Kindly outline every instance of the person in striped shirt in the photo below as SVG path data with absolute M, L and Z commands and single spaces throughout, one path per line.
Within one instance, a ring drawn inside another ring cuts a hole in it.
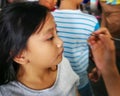
M 120 17 L 119 19 L 120 13 L 120 0 L 100 0 L 100 2 L 102 10 L 102 19 L 101 26 L 103 27 L 107 27 L 110 32 L 112 36 L 119 38 L 120 38 Z
M 78 88 L 81 95 L 82 96 L 93 96 L 91 89 L 90 83 L 89 82 L 87 70 L 89 63 L 89 47 L 87 41 L 87 40 L 92 33 L 93 32 L 99 28 L 99 24 L 97 20 L 94 16 L 87 14 L 86 14 L 81 11 L 80 12 L 79 6 L 82 1 L 83 0 L 58 0 L 59 3 L 57 3 L 57 6 L 60 7 L 53 12 L 52 13 L 54 17 L 56 23 L 58 34 L 59 37 L 63 40 L 64 44 L 64 56 L 68 58 L 74 71 L 79 75 L 80 79 L 80 84 Z

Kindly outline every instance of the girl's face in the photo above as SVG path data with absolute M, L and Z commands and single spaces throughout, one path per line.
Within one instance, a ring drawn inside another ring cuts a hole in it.
M 53 10 L 54 9 L 57 2 L 57 0 L 39 0 L 39 3 L 45 6 L 51 10 Z
M 63 42 L 57 35 L 56 30 L 56 26 L 52 15 L 50 14 L 49 13 L 46 19 L 45 23 L 42 28 L 41 30 L 39 27 L 35 34 L 32 35 L 28 40 L 26 52 L 26 57 L 29 61 L 28 66 L 31 66 L 31 68 L 35 67 L 41 69 L 39 68 L 43 69 L 48 68 L 54 66 L 55 66 L 60 63 L 62 59 L 63 47 Z

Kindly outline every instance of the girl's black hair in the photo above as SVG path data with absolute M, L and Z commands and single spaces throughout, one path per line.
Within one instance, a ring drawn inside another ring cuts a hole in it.
M 9 4 L 11 3 L 7 1 L 9 0 L 0 0 L 0 7 L 2 8 L 8 5 Z
M 26 48 L 26 45 L 27 41 L 31 35 L 35 33 L 38 27 L 44 24 L 46 17 L 48 13 L 48 9 L 45 7 L 34 2 L 24 2 L 22 3 L 14 3 L 9 5 L 2 9 L 1 13 L 0 14 L 0 85 L 7 83 L 11 81 L 16 80 L 16 78 L 17 72 L 19 68 L 19 64 L 13 61 L 13 58 L 21 51 Z

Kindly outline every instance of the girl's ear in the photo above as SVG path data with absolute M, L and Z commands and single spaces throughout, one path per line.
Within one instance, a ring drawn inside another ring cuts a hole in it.
M 24 64 L 28 63 L 28 59 L 26 57 L 26 51 L 24 51 L 20 52 L 17 56 L 15 56 L 13 60 L 19 64 Z

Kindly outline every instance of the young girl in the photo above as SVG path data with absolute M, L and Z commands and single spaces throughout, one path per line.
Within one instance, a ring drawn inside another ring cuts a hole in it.
M 0 51 L 0 96 L 75 96 L 77 95 L 76 90 L 76 86 L 78 85 L 79 77 L 75 74 L 70 66 L 68 61 L 64 58 L 62 61 L 63 44 L 62 40 L 58 38 L 56 31 L 56 26 L 53 18 L 51 14 L 48 10 L 47 8 L 33 2 L 25 2 L 23 3 L 17 3 L 11 4 L 2 9 L 1 13 L 0 14 L 0 46 L 1 44 Z

